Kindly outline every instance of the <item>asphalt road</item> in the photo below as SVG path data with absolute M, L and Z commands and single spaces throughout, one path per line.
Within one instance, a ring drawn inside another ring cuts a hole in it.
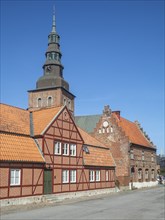
M 42 219 L 46 220 L 53 219 L 88 219 L 86 220 L 95 219 L 104 219 L 136 220 L 165 220 L 165 189 L 164 185 L 159 187 L 154 187 L 154 188 L 138 190 L 122 192 L 104 196 L 103 195 L 96 198 L 89 198 L 85 200 L 80 198 L 79 201 L 72 201 L 64 202 L 61 204 L 53 204 L 48 206 L 40 207 L 36 207 L 29 210 L 19 209 L 21 210 L 16 210 L 11 213 L 1 215 L 1 220 L 7 219 L 18 220 L 31 220 Z

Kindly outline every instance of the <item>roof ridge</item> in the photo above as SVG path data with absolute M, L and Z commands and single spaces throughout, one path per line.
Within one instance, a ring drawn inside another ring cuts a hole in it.
M 10 104 L 0 103 L 0 105 L 2 105 L 14 108 L 22 110 L 26 112 L 28 112 L 28 110 L 26 109 L 21 108 L 16 106 L 8 105 Z

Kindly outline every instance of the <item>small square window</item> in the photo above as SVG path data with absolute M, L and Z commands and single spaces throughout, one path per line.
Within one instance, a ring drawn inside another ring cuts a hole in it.
M 54 151 L 56 155 L 60 155 L 61 153 L 61 142 L 55 142 L 55 150 Z
M 14 169 L 10 170 L 10 185 L 20 185 L 20 170 L 18 169 Z
M 68 183 L 69 181 L 69 170 L 63 170 L 62 175 L 62 179 L 63 183 Z
M 69 144 L 68 143 L 64 143 L 63 146 L 63 155 L 69 155 Z
M 76 144 L 70 144 L 70 156 L 76 156 Z
M 76 170 L 71 170 L 70 173 L 70 181 L 71 183 L 75 183 L 76 181 Z
M 96 170 L 96 181 L 100 181 L 100 170 Z

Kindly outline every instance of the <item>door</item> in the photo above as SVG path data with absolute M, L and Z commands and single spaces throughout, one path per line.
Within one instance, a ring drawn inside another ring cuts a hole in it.
M 45 171 L 44 169 L 44 194 L 51 194 L 52 192 L 52 170 L 50 170 L 46 169 Z

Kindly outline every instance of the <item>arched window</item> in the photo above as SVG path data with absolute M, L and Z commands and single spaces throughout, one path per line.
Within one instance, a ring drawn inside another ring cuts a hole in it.
M 138 180 L 140 181 L 142 178 L 142 169 L 140 169 L 142 168 L 138 169 Z
M 68 104 L 68 108 L 71 109 L 71 101 L 69 99 Z
M 155 178 L 155 174 L 154 169 L 152 169 L 151 174 L 151 179 L 153 180 Z
M 149 170 L 147 168 L 145 171 L 145 179 L 148 180 L 149 178 Z
M 37 106 L 39 107 L 43 106 L 42 105 L 41 101 L 42 102 L 41 98 L 38 98 L 37 102 Z
M 112 134 L 113 131 L 113 127 L 111 125 L 110 130 Z
M 64 97 L 64 105 L 66 105 L 66 99 Z
M 52 97 L 48 97 L 48 99 L 47 101 L 49 108 L 52 104 Z

